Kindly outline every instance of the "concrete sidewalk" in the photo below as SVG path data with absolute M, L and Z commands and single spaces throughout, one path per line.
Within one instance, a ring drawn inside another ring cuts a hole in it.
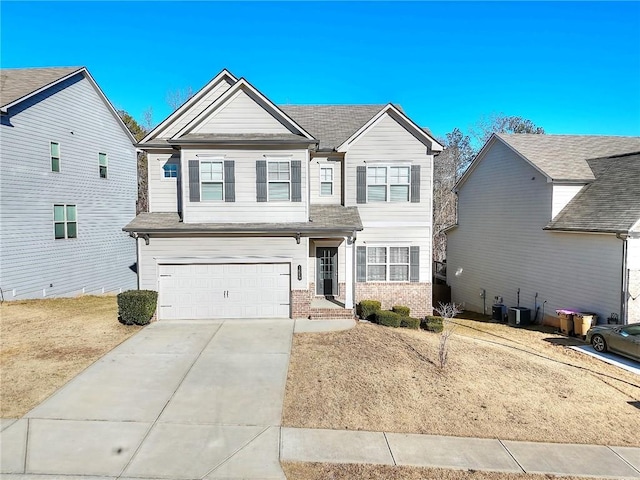
M 494 439 L 467 438 L 378 432 L 286 428 L 281 428 L 280 460 L 287 461 L 341 463 L 360 463 L 473 470 L 483 470 L 516 473 L 529 473 L 619 479 L 640 479 L 640 448 L 505 441 Z

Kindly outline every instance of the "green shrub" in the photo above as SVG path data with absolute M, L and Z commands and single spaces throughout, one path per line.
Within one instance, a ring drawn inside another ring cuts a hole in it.
M 156 309 L 158 292 L 150 290 L 128 290 L 117 295 L 118 310 L 120 322 L 126 325 L 145 325 L 149 323 Z
M 381 302 L 374 300 L 361 300 L 357 307 L 357 313 L 360 318 L 372 321 L 376 321 L 376 313 L 380 311 L 381 307 Z
M 403 317 L 402 319 L 401 317 L 401 322 L 400 326 L 404 328 L 417 329 L 421 328 L 420 327 L 421 323 L 420 319 L 416 318 L 408 317 Z
M 397 306 L 393 306 L 391 310 L 394 312 L 399 314 L 404 317 L 410 317 L 410 308 L 406 306 L 400 305 L 395 305 Z
M 378 311 L 376 315 L 377 323 L 381 325 L 392 327 L 400 327 L 402 317 L 398 314 L 394 312 L 390 311 Z
M 422 328 L 431 332 L 439 333 L 443 331 L 443 318 L 436 316 L 427 316 L 421 323 Z

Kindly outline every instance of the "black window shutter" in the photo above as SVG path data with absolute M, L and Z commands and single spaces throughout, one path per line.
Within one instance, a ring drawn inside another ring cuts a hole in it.
M 188 164 L 189 174 L 189 200 L 192 202 L 200 202 L 200 191 L 199 168 L 199 160 L 189 160 Z
M 267 164 L 266 160 L 257 160 L 256 163 L 256 194 L 257 202 L 267 202 Z
M 410 282 L 419 282 L 419 267 L 420 267 L 419 263 L 420 261 L 419 256 L 419 252 L 420 246 L 410 246 Z
M 301 161 L 297 160 L 291 160 L 291 202 L 301 202 Z
M 366 246 L 356 246 L 356 282 L 366 282 Z
M 235 202 L 235 165 L 233 160 L 224 160 L 224 188 L 225 202 Z
M 360 204 L 366 203 L 366 166 L 357 166 L 357 197 L 356 202 Z
M 411 165 L 411 203 L 420 203 L 420 165 Z

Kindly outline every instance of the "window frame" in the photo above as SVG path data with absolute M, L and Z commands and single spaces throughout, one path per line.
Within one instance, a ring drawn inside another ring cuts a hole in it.
M 50 164 L 51 172 L 56 173 L 60 173 L 61 171 L 61 146 L 59 142 L 53 141 L 49 141 L 50 147 Z M 58 155 L 56 158 L 53 154 L 53 153 L 52 149 L 53 145 L 57 145 L 58 149 Z M 54 158 L 56 160 L 57 160 L 58 165 L 58 169 L 56 171 L 53 167 Z
M 320 171 L 319 169 L 320 175 L 319 192 L 319 196 L 324 197 L 330 197 L 334 195 L 334 183 L 335 179 L 334 174 L 334 166 L 326 164 L 320 164 Z M 331 194 L 322 194 L 322 184 L 330 184 L 331 188 Z M 331 173 L 331 180 L 329 181 L 323 180 L 322 173 L 323 170 L 329 170 Z
M 405 244 L 395 245 L 374 245 L 366 245 L 366 267 L 365 265 L 366 272 L 365 279 L 366 283 L 409 283 L 411 278 L 411 252 L 410 245 Z M 385 248 L 385 263 L 369 263 L 369 249 L 373 248 Z M 376 266 L 385 265 L 385 280 L 371 280 L 369 276 L 369 266 Z M 401 262 L 391 262 L 391 248 L 403 248 L 407 250 L 407 263 Z M 407 266 L 407 277 L 403 280 L 391 280 L 391 266 Z
M 386 164 L 374 165 L 366 165 L 366 203 L 411 203 L 411 164 L 400 164 L 394 165 Z M 408 183 L 391 183 L 391 168 L 404 168 L 408 170 Z M 369 183 L 369 170 L 374 168 L 378 169 L 383 168 L 385 169 L 385 183 Z M 406 186 L 408 191 L 407 200 L 391 200 L 391 186 Z M 380 186 L 385 185 L 385 201 L 372 200 L 370 199 L 369 190 L 369 186 Z
M 292 190 L 292 177 L 291 158 L 282 158 L 272 157 L 266 159 L 266 164 L 267 202 L 291 202 Z M 269 164 L 274 163 L 282 164 L 286 163 L 288 166 L 288 180 L 286 181 L 279 180 L 275 181 L 270 180 L 269 175 Z M 271 199 L 270 190 L 270 183 L 288 183 L 288 199 Z
M 199 159 L 198 171 L 199 175 L 200 202 L 225 202 L 225 183 L 224 162 L 224 158 L 208 158 L 206 159 Z M 221 165 L 221 169 L 222 177 L 220 181 L 204 181 L 202 177 L 202 163 L 208 164 L 212 164 L 216 163 Z M 220 184 L 222 194 L 220 199 L 204 199 L 203 194 L 203 187 L 202 189 L 204 183 L 211 184 Z
M 55 203 L 53 206 L 53 216 L 54 236 L 54 240 L 61 240 L 78 239 L 78 221 L 77 204 L 70 204 Z M 62 207 L 64 216 L 64 219 L 61 221 L 56 219 L 56 207 Z M 64 234 L 63 238 L 56 235 L 56 225 L 59 224 L 63 225 Z M 73 207 L 74 211 L 75 220 L 68 220 L 68 209 Z M 75 236 L 69 236 L 69 224 L 74 224 L 75 228 Z
M 178 176 L 179 172 L 178 164 L 176 163 L 171 163 L 170 164 L 168 160 L 163 164 L 161 166 L 162 173 L 160 178 L 164 181 L 177 181 Z M 168 166 L 172 167 L 172 170 L 175 170 L 176 174 L 175 176 L 170 176 L 168 177 L 164 174 L 168 171 L 164 168 Z
M 103 152 L 98 152 L 99 162 L 99 177 L 102 179 L 108 179 L 108 154 Z M 105 161 L 104 165 L 101 164 L 103 156 Z M 104 169 L 104 176 L 103 173 L 103 167 Z

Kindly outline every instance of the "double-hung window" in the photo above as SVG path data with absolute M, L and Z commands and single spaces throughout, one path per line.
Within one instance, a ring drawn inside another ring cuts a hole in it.
M 224 198 L 224 174 L 223 161 L 200 161 L 201 201 L 222 201 Z
M 333 167 L 320 167 L 320 196 L 329 196 L 333 195 Z
M 376 166 L 367 168 L 367 202 L 408 202 L 410 199 L 410 167 L 406 166 Z
M 410 256 L 409 247 L 367 247 L 367 281 L 372 282 L 383 282 L 387 281 L 394 282 L 405 282 L 409 281 L 410 264 Z
M 163 166 L 163 178 L 166 179 L 177 178 L 178 172 L 178 165 L 174 163 L 165 163 Z
M 60 172 L 60 147 L 59 143 L 55 142 L 50 142 L 50 149 L 51 167 L 51 171 L 56 172 Z
M 55 204 L 54 207 L 54 235 L 55 239 L 68 239 L 77 237 L 77 224 L 76 205 Z
M 102 178 L 106 179 L 107 177 L 107 171 L 108 163 L 107 154 L 103 153 L 98 153 L 99 159 L 99 174 L 100 178 Z
M 290 161 L 268 161 L 267 169 L 268 175 L 268 197 L 269 201 L 290 201 L 291 183 Z

